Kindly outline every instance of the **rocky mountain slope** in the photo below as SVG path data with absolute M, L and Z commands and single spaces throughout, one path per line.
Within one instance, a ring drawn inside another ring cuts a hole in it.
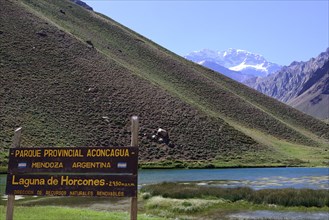
M 202 65 L 227 76 L 240 82 L 255 77 L 264 77 L 280 69 L 281 67 L 280 65 L 273 63 L 267 61 L 263 56 L 249 52 L 244 50 L 234 49 L 231 48 L 225 51 L 216 51 L 205 49 L 200 51 L 196 51 L 189 54 L 184 57 L 187 59 Z
M 178 56 L 105 16 L 83 8 L 67 0 L 56 1 L 48 0 L 0 0 L 0 155 L 1 163 L 5 164 L 7 149 L 11 146 L 13 130 L 19 126 L 24 126 L 22 146 L 124 146 L 130 144 L 130 116 L 139 115 L 141 125 L 139 137 L 140 164 L 151 165 L 155 163 L 163 165 L 185 163 L 197 165 L 224 166 L 322 165 L 326 163 L 325 153 L 328 149 L 329 128 L 326 124 L 213 71 Z M 159 128 L 167 130 L 169 137 L 164 140 L 153 138 Z
M 294 62 L 289 65 L 284 67 L 278 72 L 268 77 L 251 80 L 244 82 L 248 85 L 269 96 L 273 97 L 317 118 L 324 119 L 329 118 L 329 107 L 328 90 L 329 84 L 328 80 L 329 76 L 329 47 L 327 50 L 315 58 L 313 58 L 306 62 Z

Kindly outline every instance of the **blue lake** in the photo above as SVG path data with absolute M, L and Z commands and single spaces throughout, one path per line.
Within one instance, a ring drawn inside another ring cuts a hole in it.
M 289 188 L 287 187 L 297 188 L 329 189 L 329 167 L 323 168 L 246 168 L 236 169 L 238 168 L 230 169 L 178 169 L 174 170 L 170 169 L 158 170 L 139 170 L 139 185 L 163 182 L 165 181 L 170 182 L 185 182 L 196 181 L 200 184 L 206 184 L 222 186 L 226 187 L 247 186 L 257 189 L 266 188 Z

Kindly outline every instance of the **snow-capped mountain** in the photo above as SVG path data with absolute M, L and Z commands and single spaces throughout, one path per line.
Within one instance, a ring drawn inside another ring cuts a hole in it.
M 187 59 L 205 66 L 214 70 L 217 71 L 219 70 L 212 68 L 212 66 L 221 66 L 233 71 L 237 74 L 241 73 L 241 76 L 234 78 L 224 72 L 220 72 L 240 82 L 249 78 L 256 77 L 264 77 L 281 69 L 280 65 L 273 63 L 267 61 L 263 56 L 249 52 L 244 50 L 236 49 L 231 49 L 224 51 L 215 51 L 207 49 L 204 49 L 200 51 L 196 51 L 189 54 L 184 57 Z

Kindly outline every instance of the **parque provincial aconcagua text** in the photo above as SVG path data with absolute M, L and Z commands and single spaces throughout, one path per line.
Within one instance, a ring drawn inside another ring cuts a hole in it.
M 83 152 L 82 149 L 27 149 L 21 150 L 17 149 L 14 153 L 14 157 L 20 157 L 18 158 L 27 157 L 130 157 L 130 151 L 126 148 L 119 149 L 121 148 L 103 149 L 100 148 L 96 149 L 88 149 L 86 153 Z

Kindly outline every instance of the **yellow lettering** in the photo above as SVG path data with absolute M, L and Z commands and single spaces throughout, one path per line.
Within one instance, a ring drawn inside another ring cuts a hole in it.
M 30 186 L 31 185 L 45 185 L 45 179 L 33 178 L 20 178 L 17 180 L 16 181 L 16 177 L 14 174 L 12 180 L 12 185 L 22 185 L 26 188 Z
M 79 179 L 69 178 L 69 176 L 62 176 L 61 179 L 61 185 L 72 186 L 104 186 L 105 184 L 105 180 L 103 179 Z
M 87 153 L 87 157 L 128 157 L 130 156 L 129 151 L 128 149 L 123 149 L 117 148 L 115 149 L 88 149 Z
M 111 168 L 111 163 L 109 162 L 73 162 L 72 167 L 73 168 L 81 168 L 85 169 L 100 168 Z
M 19 183 L 15 181 L 15 175 L 13 175 L 12 180 L 12 185 L 18 185 Z
M 82 149 L 45 149 L 44 152 L 44 157 L 83 157 L 81 150 Z
M 122 191 L 97 191 L 96 194 L 97 196 L 101 196 L 114 197 L 122 197 L 124 196 L 124 192 Z
M 40 149 L 34 150 L 36 149 L 25 149 L 23 150 L 16 150 L 15 153 L 15 157 L 41 157 L 41 151 Z
M 59 168 L 63 168 L 63 163 L 61 162 L 32 162 L 31 167 L 32 168 L 45 168 L 49 169 L 50 167 L 50 169 Z
M 34 193 L 34 191 L 32 190 L 14 190 L 14 194 L 17 195 L 33 195 Z
M 94 195 L 93 191 L 70 191 L 70 196 L 92 196 Z
M 45 195 L 58 196 L 66 196 L 67 194 L 67 192 L 63 190 L 62 192 L 62 190 L 54 191 L 46 190 Z

